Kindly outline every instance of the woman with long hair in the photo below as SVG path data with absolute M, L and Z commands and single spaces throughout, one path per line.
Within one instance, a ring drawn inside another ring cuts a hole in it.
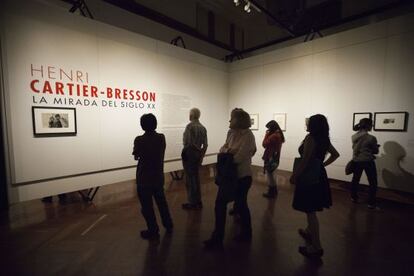
M 377 174 L 375 162 L 375 154 L 378 154 L 379 148 L 376 137 L 367 133 L 372 130 L 372 120 L 368 118 L 363 118 L 356 126 L 357 133 L 352 136 L 353 159 L 352 160 L 354 165 L 352 182 L 351 183 L 351 200 L 356 203 L 358 200 L 358 186 L 363 170 L 366 173 L 369 184 L 369 191 L 368 208 L 373 209 L 379 209 L 376 205 L 377 178 Z
M 306 241 L 306 246 L 299 246 L 299 252 L 306 257 L 321 257 L 324 253 L 320 242 L 319 229 L 319 224 L 316 212 L 321 211 L 325 208 L 329 208 L 332 204 L 331 193 L 326 171 L 325 167 L 335 161 L 340 155 L 330 142 L 329 133 L 329 126 L 326 117 L 320 114 L 310 116 L 307 126 L 307 130 L 309 133 L 305 138 L 299 148 L 301 159 L 295 168 L 290 180 L 291 184 L 296 184 L 293 201 L 293 209 L 306 213 L 307 217 L 307 227 L 304 229 L 299 229 L 298 232 Z M 327 153 L 329 153 L 329 158 L 324 162 Z
M 279 125 L 275 120 L 270 120 L 266 125 L 267 130 L 265 136 L 263 140 L 262 145 L 265 149 L 262 159 L 264 160 L 264 171 L 267 176 L 268 186 L 268 192 L 262 195 L 267 198 L 274 198 L 278 192 L 276 179 L 275 172 L 279 164 L 282 145 L 285 141 L 284 135 Z

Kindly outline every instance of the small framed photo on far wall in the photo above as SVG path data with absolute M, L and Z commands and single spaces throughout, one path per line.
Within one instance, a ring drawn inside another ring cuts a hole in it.
M 377 131 L 390 131 L 403 132 L 407 130 L 408 116 L 408 112 L 375 112 L 374 115 L 374 130 Z
M 357 130 L 355 128 L 357 124 L 358 124 L 361 119 L 366 118 L 372 119 L 372 113 L 370 112 L 361 112 L 357 113 L 353 113 L 353 130 Z
M 279 125 L 282 131 L 286 131 L 286 118 L 287 114 L 285 113 L 274 113 L 273 116 L 273 120 L 275 120 Z
M 65 136 L 75 136 L 77 133 L 76 112 L 75 108 L 46 107 L 45 107 L 33 106 L 32 109 L 33 131 L 35 137 L 42 137 Z
M 259 114 L 248 114 L 250 115 L 251 123 L 251 128 L 249 129 L 254 130 L 258 130 L 259 128 Z

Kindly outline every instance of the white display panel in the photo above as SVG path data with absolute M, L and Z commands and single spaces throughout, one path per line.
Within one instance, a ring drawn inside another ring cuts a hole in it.
M 180 157 L 184 127 L 189 121 L 188 112 L 193 106 L 201 109 L 201 121 L 208 130 L 209 145 L 207 154 L 216 152 L 224 141 L 227 130 L 227 98 L 228 76 L 226 64 L 185 50 L 63 11 L 50 10 L 37 1 L 6 1 L 1 23 L 2 55 L 5 64 L 4 77 L 6 85 L 4 99 L 7 99 L 7 133 L 9 141 L 7 156 L 10 167 L 10 202 L 16 202 L 53 194 L 133 179 L 135 162 L 131 153 L 135 136 L 143 134 L 140 125 L 140 116 L 145 113 L 154 113 L 158 119 L 158 131 L 165 134 L 167 143 L 166 160 L 176 159 Z M 33 134 L 32 106 L 51 108 L 76 108 L 77 131 L 75 136 L 44 137 L 38 138 Z M 181 161 L 166 164 L 166 171 L 182 169 Z M 109 181 L 102 181 L 101 172 L 114 169 L 120 170 L 107 173 Z M 176 58 L 182 51 L 186 53 L 182 60 Z M 205 162 L 214 162 L 214 158 L 208 157 Z M 81 174 L 86 177 L 74 177 Z

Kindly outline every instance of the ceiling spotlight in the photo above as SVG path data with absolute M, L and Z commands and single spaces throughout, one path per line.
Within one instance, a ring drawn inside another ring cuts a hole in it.
M 247 2 L 245 6 L 244 7 L 245 12 L 250 13 L 251 9 L 250 8 L 250 2 Z
M 239 6 L 240 2 L 239 0 L 235 0 L 233 1 L 235 5 L 235 6 Z

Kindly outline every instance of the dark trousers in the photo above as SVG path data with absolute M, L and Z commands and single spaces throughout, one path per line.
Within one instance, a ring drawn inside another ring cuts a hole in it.
M 201 194 L 200 185 L 199 168 L 201 159 L 201 155 L 200 151 L 195 150 L 191 149 L 185 149 L 182 154 L 183 160 L 183 165 L 186 177 L 186 186 L 188 199 L 188 203 L 193 204 L 197 204 L 201 203 Z
M 368 161 L 364 162 L 354 162 L 355 164 L 353 176 L 351 186 L 351 196 L 356 199 L 358 198 L 358 188 L 360 179 L 363 171 L 365 171 L 366 174 L 368 179 L 369 185 L 369 195 L 368 204 L 373 205 L 377 204 L 376 203 L 377 179 L 377 175 L 376 166 L 374 161 Z
M 244 235 L 251 236 L 252 232 L 250 211 L 247 202 L 247 198 L 248 192 L 251 186 L 252 180 L 252 176 L 249 176 L 238 179 L 235 195 L 235 200 L 234 204 L 238 214 L 240 215 L 241 229 L 240 235 Z M 220 193 L 220 186 L 215 203 L 215 227 L 212 238 L 222 241 L 224 238 L 226 218 L 228 200 L 225 199 L 227 198 Z
M 138 195 L 141 205 L 141 212 L 145 219 L 147 224 L 148 230 L 152 232 L 158 232 L 159 229 L 154 211 L 152 198 L 154 198 L 159 210 L 163 226 L 166 228 L 172 228 L 173 225 L 168 206 L 164 193 L 163 187 L 143 187 L 137 186 Z

